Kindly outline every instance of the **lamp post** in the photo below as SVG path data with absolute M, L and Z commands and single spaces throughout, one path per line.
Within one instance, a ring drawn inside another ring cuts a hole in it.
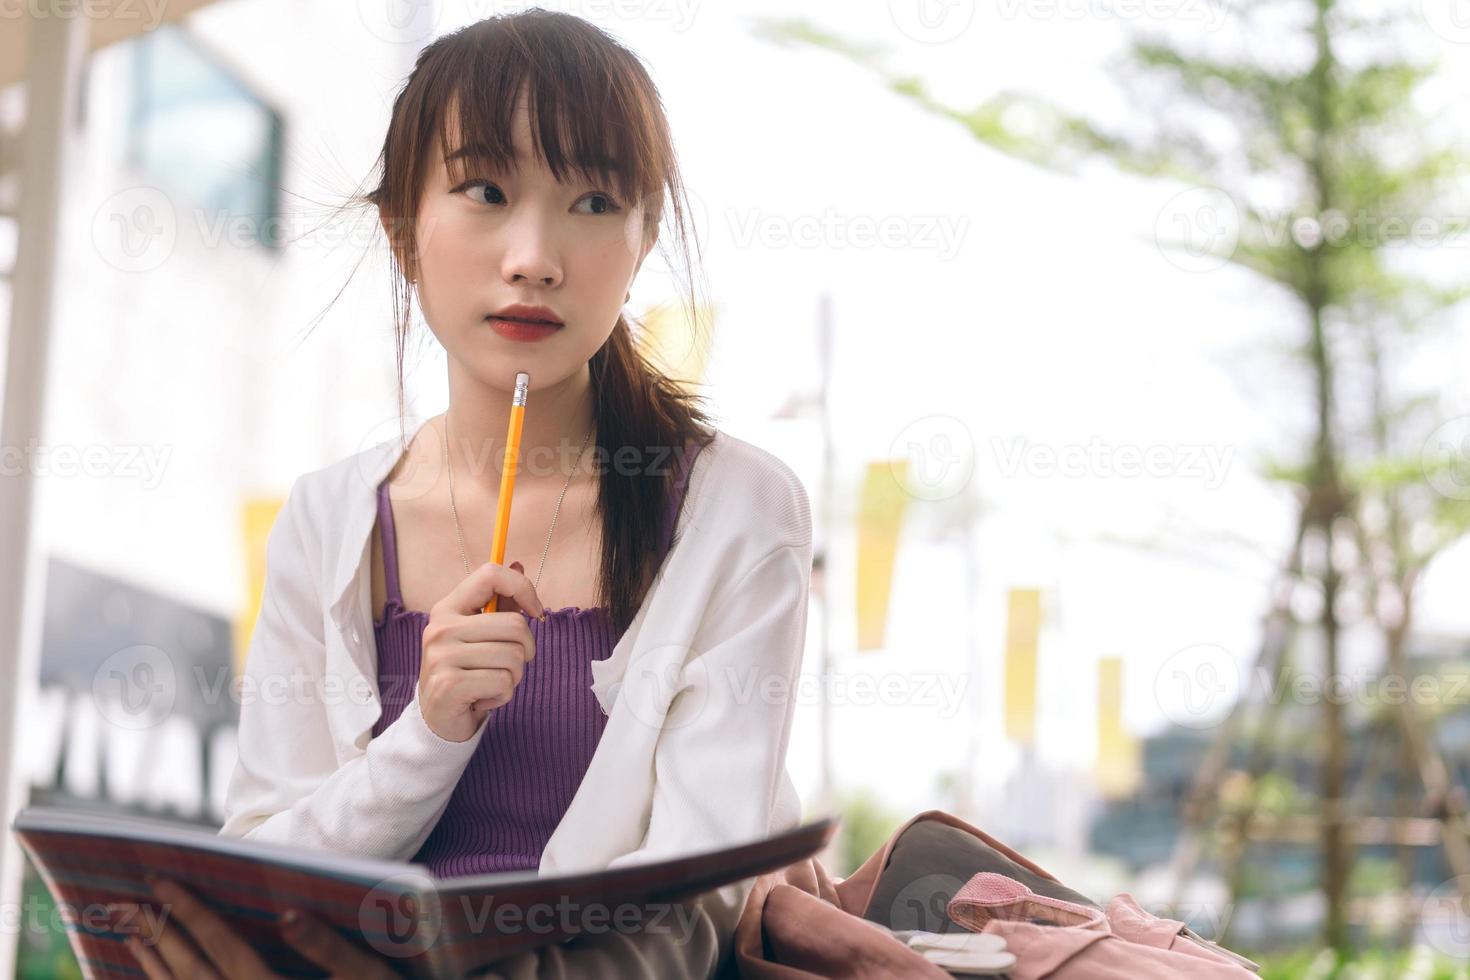
M 829 400 L 833 343 L 831 294 L 824 290 L 818 297 L 817 337 L 818 385 L 816 391 L 806 391 L 791 396 L 773 416 L 778 419 L 816 421 L 820 434 L 819 502 L 814 515 L 814 538 L 818 545 L 813 555 L 811 594 L 819 599 L 821 607 L 821 626 L 819 632 L 819 690 L 826 690 L 825 682 L 832 668 L 832 611 L 829 556 L 833 532 L 831 519 L 835 489 L 835 449 Z M 832 707 L 824 696 L 818 702 L 820 745 L 818 807 L 825 814 L 837 809 L 832 749 Z M 843 829 L 840 824 L 827 850 L 829 854 L 840 853 Z

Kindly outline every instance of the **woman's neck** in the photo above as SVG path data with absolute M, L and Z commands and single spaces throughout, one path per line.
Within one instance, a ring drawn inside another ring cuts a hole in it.
M 590 448 L 596 437 L 587 437 L 594 424 L 593 399 L 589 368 L 585 367 L 555 385 L 536 389 L 534 379 L 524 412 L 517 465 L 517 485 L 555 484 L 559 489 L 578 462 L 578 449 L 585 444 Z M 450 401 L 446 414 L 455 479 L 478 486 L 493 495 L 498 492 L 514 387 L 500 388 L 474 379 L 451 363 L 449 375 Z

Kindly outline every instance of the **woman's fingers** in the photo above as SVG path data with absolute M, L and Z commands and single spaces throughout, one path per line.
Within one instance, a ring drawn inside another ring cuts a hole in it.
M 546 613 L 529 578 L 515 569 L 493 563 L 486 563 L 475 570 L 455 587 L 443 600 L 453 611 L 466 616 L 479 613 L 493 595 L 503 595 L 514 599 L 520 608 L 539 618 Z
M 480 568 L 432 607 L 421 637 L 422 652 L 416 694 L 424 724 L 443 740 L 465 742 L 483 728 L 487 701 L 492 706 L 508 702 L 523 673 L 512 667 L 484 671 L 478 662 L 491 647 L 516 654 L 523 664 L 534 658 L 535 641 L 523 612 L 480 613 L 480 608 L 498 583 L 506 591 L 524 593 L 530 584 L 519 571 L 490 563 Z M 478 644 L 486 644 L 485 651 L 466 650 Z M 463 676 L 472 673 L 479 675 L 476 679 Z
M 164 963 L 151 946 L 146 944 L 136 936 L 130 936 L 125 942 L 125 946 L 143 970 L 149 980 L 174 980 L 173 976 Z
M 173 911 L 167 904 L 159 911 L 150 903 L 114 902 L 107 905 L 109 915 L 118 917 L 111 925 L 112 931 L 126 935 L 125 946 L 151 980 L 164 980 L 193 976 L 196 972 L 209 976 L 217 976 L 202 959 L 180 924 L 170 924 Z
M 400 976 L 381 957 L 373 955 L 350 943 L 329 926 L 313 916 L 297 911 L 294 922 L 283 922 L 283 932 L 288 942 L 306 958 L 331 972 L 333 976 L 361 977 L 376 980 Z
M 459 681 L 455 690 L 456 695 L 477 706 L 486 701 L 495 701 L 512 696 L 515 688 L 515 681 L 506 670 L 498 668 L 468 670 L 461 672 Z
M 538 614 L 533 609 L 529 610 L 524 608 L 515 598 L 505 595 L 499 595 L 495 611 L 503 613 L 522 613 L 534 617 Z M 514 571 L 524 575 L 524 568 L 521 562 L 513 561 L 507 566 Z
M 191 892 L 176 883 L 161 880 L 153 885 L 154 894 L 164 903 L 164 913 L 159 918 L 164 924 L 155 937 L 130 936 L 125 945 L 150 980 L 260 980 L 277 976 L 248 944 Z M 297 912 L 293 921 L 284 921 L 281 928 L 286 940 L 306 958 L 329 971 L 333 976 L 389 980 L 400 976 L 384 959 L 353 945 L 316 917 Z M 115 908 L 137 914 L 136 906 L 118 903 Z
M 526 620 L 519 615 L 512 615 L 498 612 L 494 614 L 464 617 L 448 627 L 458 646 L 450 658 L 454 663 L 464 663 L 464 647 L 478 647 L 483 650 L 499 647 L 518 654 L 525 663 L 534 659 L 536 648 L 535 639 Z M 471 656 L 469 665 L 480 666 L 477 656 Z
M 519 685 L 523 677 L 527 659 L 523 648 L 516 643 L 504 642 L 475 642 L 464 644 L 447 659 L 447 663 L 466 670 L 489 669 L 502 669 L 510 672 L 515 684 Z
M 167 974 L 179 978 L 201 978 L 205 980 L 220 980 L 221 976 L 201 953 L 180 925 L 170 921 L 160 932 L 150 951 L 166 964 Z
M 175 882 L 160 879 L 153 884 L 153 892 L 172 910 L 169 918 L 187 928 L 188 933 L 223 975 L 230 980 L 254 980 L 275 976 L 259 955 L 214 912 L 191 892 Z M 181 976 L 190 975 L 174 969 Z

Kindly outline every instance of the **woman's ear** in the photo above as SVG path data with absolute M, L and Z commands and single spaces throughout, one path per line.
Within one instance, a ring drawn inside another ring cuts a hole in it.
M 651 234 L 646 234 L 643 247 L 637 263 L 633 272 L 632 278 L 635 279 L 643 263 L 647 256 L 653 249 L 657 241 L 659 226 L 655 223 Z
M 389 244 L 390 252 L 396 255 L 397 236 L 393 228 L 394 222 L 380 210 L 379 215 L 380 223 Z M 411 247 L 407 254 L 401 262 L 403 274 L 409 282 L 416 282 L 418 277 L 414 253 Z

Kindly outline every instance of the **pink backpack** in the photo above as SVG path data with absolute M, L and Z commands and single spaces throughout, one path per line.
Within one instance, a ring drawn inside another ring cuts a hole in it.
M 1088 980 L 1117 980 L 1189 977 L 1204 980 L 1246 980 L 1255 976 L 1257 964 L 1197 935 L 1181 921 L 1157 917 L 1143 909 L 1131 895 L 1123 892 L 1111 900 L 1104 910 L 1038 894 L 1018 880 L 1001 874 L 982 871 L 968 880 L 945 907 L 951 920 L 969 930 L 998 936 L 1017 960 L 1007 975 L 1017 980 L 1084 978 Z
M 734 936 L 734 954 L 718 976 L 757 980 L 918 980 L 950 980 L 951 974 L 900 938 L 905 926 L 876 913 L 888 903 L 874 903 L 887 877 L 901 884 L 919 872 L 895 860 L 906 834 L 930 823 L 949 828 L 1006 859 L 1014 875 L 1029 876 L 1038 886 L 1077 895 L 1028 858 L 963 819 L 940 809 L 916 813 L 847 878 L 832 878 L 818 859 L 811 858 L 757 877 L 745 904 Z M 1149 916 L 1129 895 L 1119 895 L 1104 910 L 1048 897 L 1084 914 L 1063 924 L 1046 925 L 1016 917 L 1039 897 L 1014 877 L 994 875 L 1013 884 L 987 883 L 960 874 L 934 908 L 935 914 L 971 931 L 1000 933 L 1017 962 L 1004 974 L 1016 980 L 1039 978 L 1130 980 L 1137 977 L 1202 977 L 1208 980 L 1257 980 L 1255 964 L 1193 934 L 1181 922 Z M 1033 911 L 1045 921 L 1058 922 L 1063 909 L 1044 903 Z M 943 883 L 931 881 L 921 896 L 925 908 Z

